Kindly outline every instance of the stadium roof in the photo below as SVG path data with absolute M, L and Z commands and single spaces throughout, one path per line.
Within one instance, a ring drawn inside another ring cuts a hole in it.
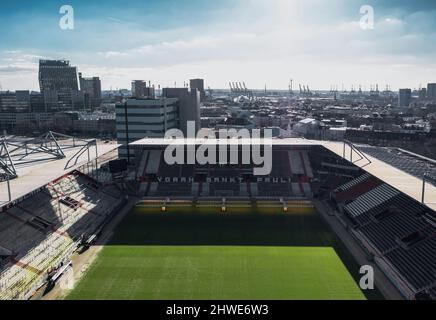
M 363 152 L 367 158 L 372 162 L 370 163 L 361 163 L 364 165 L 363 169 L 374 176 L 387 183 L 416 200 L 420 202 L 422 201 L 422 195 L 423 181 L 420 179 L 407 173 Z M 436 187 L 428 182 L 425 188 L 425 204 L 434 210 L 436 210 Z M 322 145 L 342 157 L 343 155 L 343 143 L 339 142 L 321 142 Z M 346 155 L 347 160 L 350 160 L 348 155 Z M 359 166 L 359 162 L 354 163 Z M 349 153 L 349 147 L 347 152 Z
M 154 138 L 146 138 L 135 141 L 129 145 L 136 146 L 155 146 L 180 145 L 217 145 L 225 143 L 231 145 L 235 145 L 239 144 L 243 145 L 256 143 L 269 144 L 276 146 L 283 145 L 283 146 L 292 145 L 321 145 L 323 141 L 318 141 L 310 140 L 299 138 L 289 138 L 283 139 L 275 138 L 263 139 L 255 138 L 251 139 L 247 138 L 240 139 L 236 138 L 228 139 L 218 139 L 208 138 L 196 139 L 192 138 L 184 139 L 176 139 Z

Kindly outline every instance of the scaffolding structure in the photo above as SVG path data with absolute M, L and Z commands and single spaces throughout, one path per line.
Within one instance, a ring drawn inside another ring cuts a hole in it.
M 0 181 L 7 181 L 18 178 L 17 166 L 35 163 L 43 161 L 62 159 L 66 158 L 65 151 L 69 149 L 74 149 L 80 147 L 84 152 L 91 147 L 97 144 L 96 140 L 87 140 L 50 131 L 49 131 L 37 137 L 26 140 L 22 140 L 4 137 L 0 138 Z

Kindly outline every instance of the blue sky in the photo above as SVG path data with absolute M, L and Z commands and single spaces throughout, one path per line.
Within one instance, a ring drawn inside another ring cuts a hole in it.
M 436 1 L 374 0 L 181 0 L 109 0 L 103 1 L 59 0 L 2 0 L 0 11 L 0 83 L 3 90 L 38 89 L 37 76 L 37 63 L 40 58 L 68 59 L 87 76 L 100 75 L 104 88 L 128 87 L 131 79 L 145 79 L 164 86 L 173 85 L 175 81 L 180 85 L 190 77 L 204 77 L 210 87 L 226 87 L 229 81 L 245 81 L 251 88 L 262 88 L 266 83 L 269 87 L 286 88 L 291 78 L 297 83 L 307 84 L 311 87 L 327 89 L 332 85 L 362 85 L 367 88 L 376 82 L 382 87 L 389 83 L 393 88 L 404 87 L 417 87 L 436 80 Z M 59 9 L 64 3 L 74 7 L 75 30 L 60 30 L 59 25 Z M 373 30 L 361 30 L 360 25 L 360 7 L 367 4 L 373 6 L 375 13 L 375 25 Z

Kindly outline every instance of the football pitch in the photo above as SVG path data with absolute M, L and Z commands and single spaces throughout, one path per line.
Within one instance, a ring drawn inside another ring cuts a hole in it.
M 335 240 L 317 213 L 291 214 L 280 213 L 272 214 L 197 214 L 152 212 L 137 207 L 125 218 L 115 231 L 114 237 L 103 249 L 84 277 L 68 295 L 66 299 L 175 299 L 179 300 L 200 299 L 243 299 L 247 300 L 266 299 L 366 299 L 335 250 Z

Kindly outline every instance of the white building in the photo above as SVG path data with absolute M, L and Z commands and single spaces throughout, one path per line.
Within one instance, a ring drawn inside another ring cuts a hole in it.
M 293 130 L 297 133 L 303 136 L 309 135 L 317 133 L 319 129 L 320 123 L 318 120 L 311 118 L 307 118 L 302 120 L 301 120 L 297 123 L 294 125 Z
M 116 121 L 117 139 L 118 143 L 122 145 L 119 149 L 119 154 L 120 158 L 128 158 L 131 162 L 135 157 L 134 151 L 129 148 L 128 144 L 137 140 L 148 137 L 149 138 L 164 137 L 166 131 L 170 129 L 179 127 L 179 120 L 178 99 L 174 98 L 163 98 L 161 99 L 129 99 L 124 102 L 116 105 Z

